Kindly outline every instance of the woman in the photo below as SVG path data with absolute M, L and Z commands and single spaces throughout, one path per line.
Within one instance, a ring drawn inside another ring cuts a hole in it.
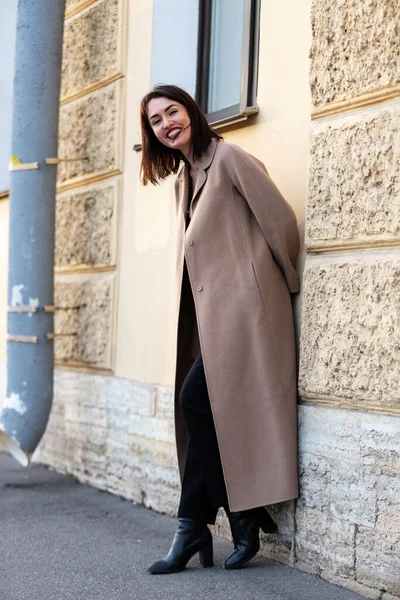
M 240 568 L 259 551 L 259 529 L 274 532 L 277 526 L 263 507 L 297 497 L 297 433 L 295 344 L 290 293 L 300 290 L 295 265 L 299 244 L 295 215 L 270 178 L 263 164 L 237 146 L 223 142 L 221 136 L 211 129 L 194 100 L 177 86 L 159 85 L 143 98 L 141 106 L 142 144 L 142 182 L 156 184 L 172 173 L 178 173 L 175 188 L 177 207 L 178 244 L 177 269 L 179 308 L 177 358 L 175 386 L 175 428 L 182 488 L 178 526 L 169 554 L 149 567 L 149 573 L 170 573 L 182 570 L 197 551 L 203 566 L 212 566 L 212 536 L 206 524 L 214 524 L 218 508 L 223 506 L 230 522 L 235 550 L 223 565 L 228 569 Z

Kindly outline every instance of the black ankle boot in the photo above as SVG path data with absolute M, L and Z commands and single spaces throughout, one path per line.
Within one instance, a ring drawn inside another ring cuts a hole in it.
M 147 571 L 152 574 L 162 574 L 175 573 L 184 569 L 188 561 L 198 552 L 201 565 L 204 567 L 213 567 L 213 555 L 212 536 L 207 524 L 194 519 L 186 518 L 179 518 L 179 524 L 173 540 L 172 545 L 167 555 L 162 559 L 155 562 L 150 565 Z
M 263 507 L 244 511 L 228 513 L 228 517 L 231 528 L 235 551 L 230 555 L 223 566 L 227 569 L 235 569 L 239 568 L 249 561 L 256 555 L 260 548 L 259 533 L 260 526 L 265 533 L 272 533 L 277 530 L 277 526 L 269 514 Z

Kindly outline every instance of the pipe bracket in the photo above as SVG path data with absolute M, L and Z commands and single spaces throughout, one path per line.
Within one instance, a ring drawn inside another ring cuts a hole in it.
M 7 312 L 12 313 L 34 313 L 41 309 L 41 307 L 35 307 L 28 305 L 21 305 L 17 306 L 7 306 Z M 45 305 L 43 308 L 44 312 L 49 313 L 53 313 L 57 310 L 70 310 L 63 307 L 57 307 L 53 305 Z
M 32 162 L 30 163 L 19 163 L 13 164 L 13 163 L 9 165 L 9 171 L 17 171 L 32 170 L 39 169 L 39 163 L 37 162 Z
M 37 311 L 37 307 L 28 306 L 24 306 L 20 305 L 22 306 L 10 306 L 7 308 L 7 312 L 12 313 L 34 313 Z
M 6 340 L 8 341 L 24 343 L 38 343 L 38 339 L 37 336 L 29 336 L 19 335 L 9 334 L 6 336 Z

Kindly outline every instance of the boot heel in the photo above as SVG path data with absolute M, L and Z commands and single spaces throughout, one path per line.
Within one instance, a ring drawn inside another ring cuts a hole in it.
M 278 528 L 275 522 L 269 514 L 264 508 L 260 508 L 257 512 L 257 519 L 260 527 L 264 533 L 275 533 L 278 529 Z
M 203 568 L 209 568 L 214 566 L 213 557 L 213 547 L 212 540 L 210 540 L 199 552 L 199 561 Z

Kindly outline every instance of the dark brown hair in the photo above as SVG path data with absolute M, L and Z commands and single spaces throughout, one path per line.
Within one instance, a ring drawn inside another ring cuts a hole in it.
M 212 138 L 222 139 L 222 137 L 209 126 L 205 116 L 193 98 L 186 92 L 176 85 L 157 85 L 142 99 L 141 108 L 142 151 L 141 171 L 141 179 L 144 186 L 148 183 L 157 184 L 172 173 L 177 173 L 181 159 L 185 160 L 181 151 L 166 147 L 158 140 L 153 131 L 148 118 L 148 106 L 151 99 L 164 97 L 181 104 L 186 108 L 190 120 L 192 137 L 193 156 L 195 160 L 200 159 L 201 155 L 207 150 Z

